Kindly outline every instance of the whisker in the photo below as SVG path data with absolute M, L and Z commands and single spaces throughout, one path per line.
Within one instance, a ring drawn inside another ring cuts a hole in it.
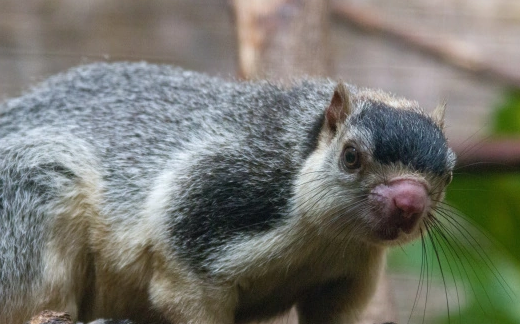
M 424 234 L 422 227 L 420 230 L 421 250 L 422 248 L 421 259 L 421 264 L 419 276 L 419 280 L 414 300 L 407 323 L 410 323 L 411 319 L 412 316 L 414 311 L 417 306 L 419 297 L 422 290 L 422 285 L 424 272 L 425 244 L 424 239 L 425 241 Z
M 445 233 L 441 228 L 443 224 L 439 223 L 439 222 L 433 215 L 430 219 L 434 231 L 431 232 L 432 235 L 437 235 L 443 240 L 446 245 L 448 252 L 453 259 L 461 261 L 461 259 L 452 243 Z M 450 263 L 446 257 L 446 259 L 449 267 L 452 274 L 454 285 L 456 290 L 457 300 L 459 315 L 459 320 L 461 317 L 461 311 L 459 291 L 457 283 Z M 455 263 L 457 271 L 460 277 L 462 278 L 462 273 L 458 262 Z M 442 244 L 439 244 L 442 250 L 444 256 L 446 256 L 446 253 Z M 464 280 L 462 280 L 462 284 L 464 289 L 463 291 L 466 291 L 465 284 Z M 436 236 L 436 239 L 440 241 L 440 239 Z M 450 235 L 449 230 L 447 234 Z M 453 236 L 449 236 L 453 239 Z
M 441 275 L 444 287 L 445 295 L 446 299 L 447 315 L 450 323 L 451 321 L 448 292 L 444 272 L 440 258 L 437 243 L 439 244 L 439 248 L 442 250 L 443 254 L 445 253 L 435 233 L 435 224 L 431 222 L 427 219 L 425 219 L 425 225 L 429 234 L 430 241 L 434 251 L 437 261 Z M 447 263 L 453 277 L 453 271 L 450 264 L 447 259 Z M 455 283 L 455 287 L 457 287 L 456 282 Z M 458 291 L 457 296 L 458 298 Z
M 472 247 L 473 250 L 477 253 L 479 258 L 483 261 L 486 266 L 491 272 L 497 281 L 508 295 L 511 300 L 515 293 L 512 289 L 507 283 L 494 263 L 486 252 L 484 248 L 479 241 L 474 238 L 467 228 L 467 226 L 463 226 L 459 221 L 450 214 L 450 210 L 440 210 L 439 212 L 444 216 L 447 221 L 459 231 Z M 491 238 L 478 226 L 473 224 L 465 217 L 462 218 L 467 221 L 472 225 L 471 228 L 477 229 L 479 233 L 483 235 L 488 242 L 493 242 Z M 462 231 L 466 233 L 466 235 L 463 235 Z M 469 241 L 467 237 L 472 238 Z

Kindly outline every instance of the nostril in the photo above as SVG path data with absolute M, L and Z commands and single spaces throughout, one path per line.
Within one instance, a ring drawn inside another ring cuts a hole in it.
M 403 212 L 402 215 L 407 218 L 411 218 L 415 214 L 422 214 L 425 208 L 425 199 L 420 195 L 412 195 L 414 194 L 407 194 L 397 195 L 393 197 L 394 204 L 397 208 Z

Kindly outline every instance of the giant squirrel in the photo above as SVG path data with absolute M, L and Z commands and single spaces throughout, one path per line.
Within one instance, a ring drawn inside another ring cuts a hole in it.
M 146 323 L 237 323 L 270 318 L 296 305 L 300 323 L 353 323 L 372 296 L 384 264 L 387 247 L 402 245 L 420 236 L 445 192 L 456 160 L 443 133 L 444 106 L 438 107 L 430 117 L 416 103 L 382 92 L 324 80 L 305 80 L 288 87 L 266 82 L 232 82 L 176 68 L 140 63 L 98 63 L 73 69 L 52 77 L 18 98 L 10 99 L 0 105 L 0 228 L 0 324 L 22 323 L 43 309 L 69 312 L 74 320 L 91 321 L 100 318 Z

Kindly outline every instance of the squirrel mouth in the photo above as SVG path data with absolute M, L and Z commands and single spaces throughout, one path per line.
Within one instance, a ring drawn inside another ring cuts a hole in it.
M 403 234 L 407 235 L 413 233 L 418 223 L 421 216 L 422 215 L 418 214 L 414 216 L 415 220 L 409 221 L 402 224 L 381 224 L 382 226 L 376 229 L 375 233 L 377 237 L 381 240 L 386 241 L 393 241 L 399 239 Z
M 397 240 L 400 236 L 401 231 L 399 228 L 393 227 L 394 228 L 390 227 L 391 228 L 383 228 L 376 231 L 376 235 L 380 240 L 387 241 L 392 241 Z
M 373 214 L 375 226 L 375 234 L 378 239 L 385 241 L 391 241 L 396 240 L 402 236 L 402 234 L 407 235 L 413 233 L 425 212 L 430 208 L 430 198 L 426 186 L 420 181 L 412 179 L 395 179 L 386 184 L 377 185 L 371 192 L 370 197 L 375 212 Z

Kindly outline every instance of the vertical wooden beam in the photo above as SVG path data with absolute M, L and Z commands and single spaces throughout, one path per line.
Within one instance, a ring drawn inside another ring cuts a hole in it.
M 233 0 L 232 2 L 237 26 L 239 62 L 239 75 L 245 79 L 258 78 L 273 78 L 284 80 L 304 75 L 317 76 L 324 76 L 328 74 L 330 66 L 329 33 L 329 1 L 325 0 Z

